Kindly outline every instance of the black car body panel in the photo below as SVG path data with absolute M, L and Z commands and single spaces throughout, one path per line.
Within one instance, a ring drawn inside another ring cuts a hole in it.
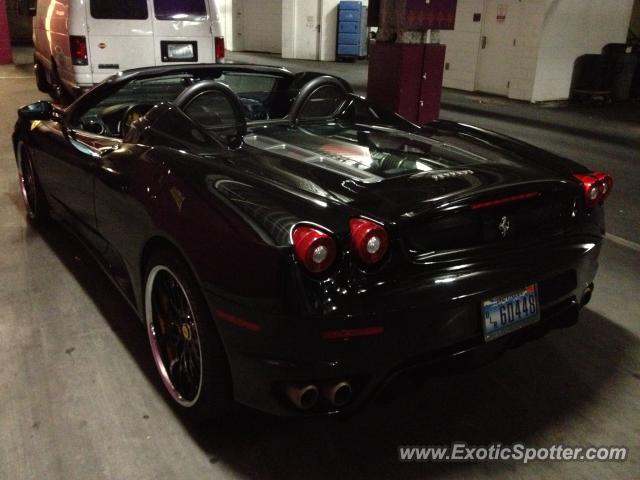
M 297 414 L 282 394 L 285 384 L 349 379 L 354 386 L 354 406 L 360 404 L 388 378 L 408 366 L 479 348 L 499 349 L 581 307 L 594 280 L 604 231 L 603 205 L 585 209 L 581 186 L 572 175 L 588 171 L 578 164 L 510 138 L 470 126 L 440 120 L 421 128 L 384 111 L 367 121 L 371 106 L 344 87 L 345 102 L 332 118 L 292 118 L 280 104 L 269 112 L 282 112 L 274 118 L 242 121 L 237 135 L 210 133 L 169 101 L 151 105 L 123 138 L 87 132 L 77 126 L 78 115 L 134 81 L 181 74 L 214 78 L 221 72 L 273 75 L 281 84 L 286 106 L 295 105 L 309 82 L 323 77 L 318 74 L 293 75 L 282 69 L 248 66 L 176 66 L 135 70 L 116 76 L 84 95 L 61 114 L 64 119 L 38 122 L 19 119 L 13 136 L 16 148 L 23 144 L 32 152 L 38 176 L 54 214 L 81 237 L 141 317 L 145 316 L 142 296 L 144 265 L 153 248 L 170 245 L 189 263 L 207 299 L 229 358 L 237 401 L 278 414 Z M 542 312 L 540 324 L 485 344 L 479 307 L 483 300 L 537 283 Z M 321 226 L 335 237 L 339 256 L 330 271 L 321 276 L 309 275 L 296 260 L 291 247 L 291 229 L 302 223 Z M 350 255 L 349 219 L 361 216 L 385 225 L 391 242 L 386 260 L 371 270 L 363 268 Z M 526 194 L 525 200 L 474 210 L 473 205 Z M 356 329 L 375 332 L 363 337 L 327 337 L 324 333 Z M 499 224 L 504 217 L 510 221 L 511 231 L 500 235 Z M 320 403 L 313 413 L 329 413 L 338 410 Z M 243 106 L 256 110 L 254 98 L 243 98 Z

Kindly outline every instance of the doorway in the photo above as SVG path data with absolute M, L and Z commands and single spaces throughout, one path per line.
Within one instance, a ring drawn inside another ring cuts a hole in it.
M 509 91 L 509 85 L 515 42 L 520 24 L 520 11 L 521 3 L 517 0 L 485 0 L 482 17 L 482 25 L 475 81 L 475 90 L 498 95 L 507 96 Z
M 282 50 L 282 0 L 242 0 L 242 16 L 243 50 L 258 52 L 264 52 L 280 54 Z
M 320 27 L 322 15 L 321 8 L 322 0 L 308 0 L 303 2 L 295 1 L 284 2 L 292 7 L 292 15 L 289 17 L 292 21 L 292 25 L 285 26 L 293 33 L 292 38 L 293 50 L 291 58 L 310 60 L 319 60 L 320 56 Z

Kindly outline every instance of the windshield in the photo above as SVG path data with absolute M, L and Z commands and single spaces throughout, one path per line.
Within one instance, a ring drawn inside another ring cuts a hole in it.
M 206 19 L 207 15 L 205 0 L 154 0 L 155 17 L 160 20 L 181 20 L 188 19 L 192 20 L 197 19 Z

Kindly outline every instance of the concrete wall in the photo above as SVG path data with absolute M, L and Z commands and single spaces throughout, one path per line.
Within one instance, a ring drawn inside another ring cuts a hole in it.
M 295 7 L 294 2 L 297 0 L 283 0 L 283 5 L 282 9 L 283 13 L 282 23 L 283 21 L 282 38 L 282 58 L 295 58 L 296 54 L 295 43 L 296 34 L 295 21 Z

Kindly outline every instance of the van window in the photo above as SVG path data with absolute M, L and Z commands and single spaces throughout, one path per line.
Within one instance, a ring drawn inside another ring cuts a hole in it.
M 154 0 L 155 15 L 158 20 L 177 20 L 207 17 L 207 13 L 205 5 L 205 0 Z
M 90 8 L 91 16 L 96 19 L 147 19 L 148 15 L 147 0 L 121 0 L 117 1 L 109 0 L 90 0 Z

